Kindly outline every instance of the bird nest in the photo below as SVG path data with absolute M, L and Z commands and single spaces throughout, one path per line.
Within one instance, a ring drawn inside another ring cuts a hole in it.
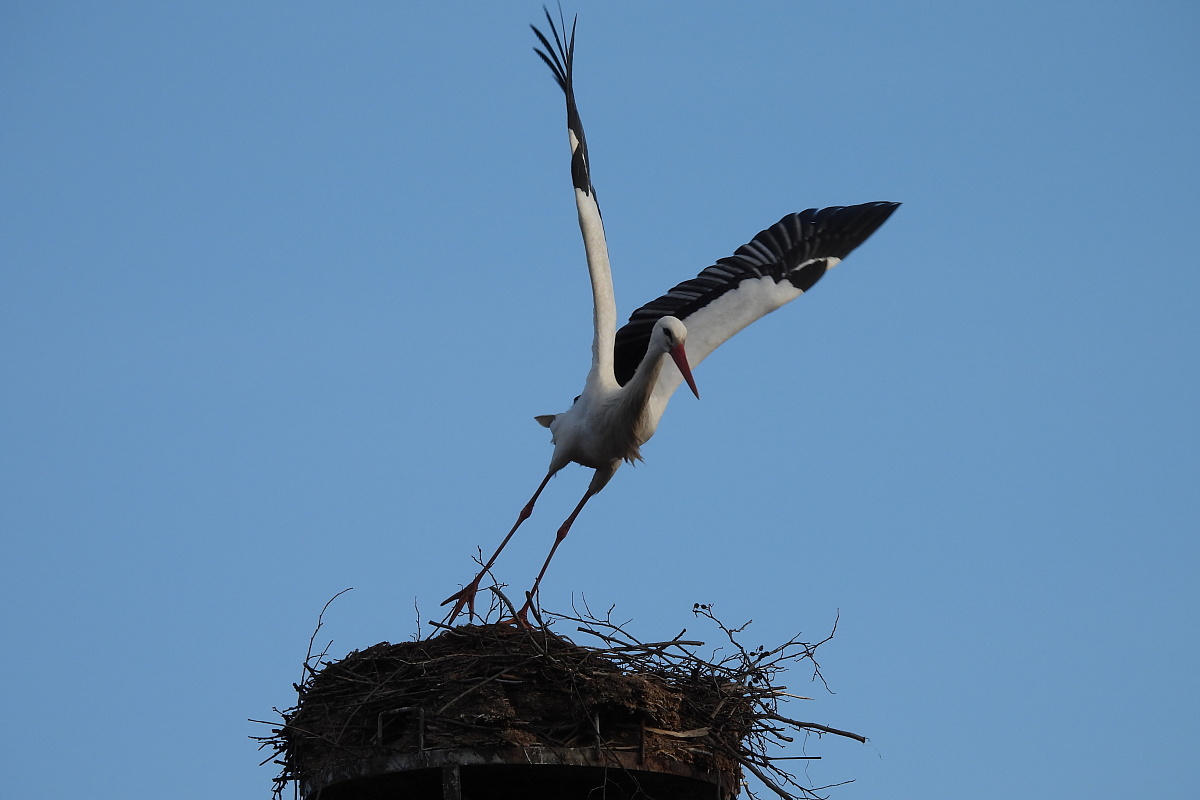
M 702 643 L 677 637 L 663 642 L 640 642 L 616 623 L 590 615 L 553 616 L 552 623 L 575 622 L 578 631 L 598 640 L 598 646 L 584 646 L 545 627 L 529 630 L 498 623 L 443 627 L 431 638 L 394 644 L 380 643 L 332 662 L 309 656 L 295 707 L 282 712 L 270 736 L 255 737 L 283 769 L 275 781 L 275 797 L 280 798 L 288 783 L 310 788 L 347 767 L 406 754 L 425 754 L 443 750 L 569 752 L 575 747 L 626 758 L 610 762 L 666 765 L 677 774 L 722 775 L 735 787 L 746 769 L 782 798 L 816 798 L 818 789 L 803 786 L 782 767 L 774 745 L 792 741 L 795 734 L 833 734 L 866 741 L 857 734 L 781 716 L 779 700 L 790 695 L 775 681 L 788 665 L 807 660 L 816 680 L 821 677 L 814 650 L 834 634 L 813 645 L 794 638 L 776 648 L 745 649 L 735 639 L 740 630 L 721 625 L 707 606 L 696 605 L 695 613 L 716 623 L 731 644 L 708 659 L 697 654 Z

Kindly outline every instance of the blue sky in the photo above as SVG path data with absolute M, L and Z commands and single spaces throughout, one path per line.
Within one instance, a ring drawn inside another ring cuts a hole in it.
M 637 468 L 624 468 L 581 517 L 543 585 L 545 606 L 611 605 L 645 637 L 716 635 L 689 615 L 699 601 L 769 645 L 802 631 L 821 638 L 840 612 L 838 636 L 821 651 L 832 695 L 796 676 L 791 686 L 815 697 L 790 713 L 871 736 L 871 742 L 810 741 L 812 783 L 852 780 L 835 798 L 1184 797 L 1196 787 L 1199 526 L 1196 227 L 1200 129 L 1200 8 L 1192 3 L 581 3 L 565 7 L 580 14 L 576 80 L 623 316 L 793 210 L 877 200 L 904 202 L 890 221 L 811 293 L 741 333 L 695 371 L 703 400 L 679 393 Z M 474 547 L 492 548 L 543 475 L 551 447 L 532 415 L 563 410 L 582 385 L 590 350 L 590 297 L 570 188 L 562 96 L 532 49 L 539 4 L 131 3 L 8 3 L 0 14 L 0 505 L 4 707 L 0 765 L 11 797 L 265 797 L 273 773 L 247 739 L 273 706 L 287 707 L 317 612 L 334 592 L 353 586 L 325 615 L 333 653 L 406 638 L 471 571 Z M 557 477 L 497 570 L 503 581 L 523 589 L 590 475 L 574 467 Z

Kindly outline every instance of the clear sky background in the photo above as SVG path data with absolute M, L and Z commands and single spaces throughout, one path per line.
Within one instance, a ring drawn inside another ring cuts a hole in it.
M 641 466 L 624 468 L 581 517 L 544 583 L 543 604 L 563 610 L 582 594 L 650 638 L 717 635 L 690 615 L 693 602 L 711 603 L 730 624 L 752 619 L 751 645 L 839 630 L 820 655 L 833 695 L 796 673 L 789 685 L 817 699 L 789 707 L 792 715 L 866 734 L 871 742 L 809 741 L 813 784 L 856 779 L 835 798 L 1195 797 L 1200 702 L 1197 235 L 1200 212 L 1200 6 L 1192 2 L 1041 2 L 580 3 L 577 87 L 609 238 L 622 317 L 794 210 L 876 200 L 903 201 L 893 219 L 811 293 L 743 332 L 695 371 L 703 400 L 677 394 Z M 336 591 L 353 586 L 325 615 L 332 654 L 408 637 L 471 572 L 474 548 L 493 548 L 544 473 L 551 447 L 532 415 L 564 410 L 580 389 L 589 363 L 591 301 L 570 187 L 562 95 L 531 48 L 539 3 L 8 3 L 0 11 L 0 488 L 4 795 L 24 798 L 267 797 L 274 772 L 246 737 L 265 730 L 247 721 L 288 705 L 318 610 Z M 591 473 L 572 466 L 554 481 L 497 571 L 520 594 Z

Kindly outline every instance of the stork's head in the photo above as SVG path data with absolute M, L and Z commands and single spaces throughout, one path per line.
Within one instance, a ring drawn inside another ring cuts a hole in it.
M 670 355 L 694 395 L 699 399 L 699 394 L 690 369 L 684 345 L 687 337 L 687 330 L 684 324 L 674 316 L 664 316 L 656 322 L 652 333 L 650 347 L 653 348 L 657 345 L 664 352 Z

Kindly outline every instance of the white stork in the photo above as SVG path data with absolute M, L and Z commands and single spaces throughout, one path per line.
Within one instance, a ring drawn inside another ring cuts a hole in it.
M 682 380 L 699 396 L 690 370 L 730 337 L 759 318 L 800 296 L 883 224 L 900 204 L 887 201 L 791 213 L 725 258 L 637 310 L 619 331 L 609 260 L 602 219 L 591 178 L 587 147 L 573 89 L 574 22 L 567 44 L 547 10 L 554 46 L 536 26 L 531 26 L 544 49 L 535 48 L 565 93 L 573 186 L 594 298 L 594 333 L 591 365 L 582 394 L 563 413 L 535 417 L 538 422 L 551 430 L 554 449 L 546 475 L 501 544 L 470 583 L 441 604 L 454 603 L 447 625 L 465 608 L 474 617 L 474 600 L 481 582 L 516 531 L 528 517 L 550 478 L 572 461 L 596 470 L 584 495 L 558 531 L 553 545 L 514 622 L 527 626 L 527 615 L 551 559 L 585 504 L 607 484 L 623 461 L 641 460 L 640 447 L 652 437 L 669 400 Z

